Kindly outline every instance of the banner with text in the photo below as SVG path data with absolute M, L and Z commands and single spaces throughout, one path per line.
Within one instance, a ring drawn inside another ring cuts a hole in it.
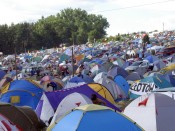
M 137 95 L 142 95 L 147 94 L 147 93 L 152 91 L 156 89 L 158 87 L 153 83 L 149 83 L 141 82 L 137 82 L 133 84 L 130 88 L 130 92 Z

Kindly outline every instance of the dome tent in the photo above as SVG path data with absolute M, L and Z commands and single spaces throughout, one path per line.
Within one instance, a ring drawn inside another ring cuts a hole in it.
M 112 131 L 120 130 L 127 131 L 141 131 L 142 129 L 135 123 L 124 116 L 117 112 L 112 111 L 110 108 L 103 106 L 91 104 L 89 105 L 87 105 L 76 108 L 72 111 L 59 120 L 54 124 L 50 126 L 48 130 L 55 131 L 59 130 L 60 131 L 109 131 L 107 130 Z

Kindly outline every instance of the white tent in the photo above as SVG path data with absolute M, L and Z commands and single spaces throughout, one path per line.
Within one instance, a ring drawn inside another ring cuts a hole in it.
M 95 82 L 100 84 L 106 87 L 110 92 L 115 100 L 118 98 L 121 92 L 119 86 L 118 88 L 116 84 L 115 83 L 115 82 L 108 78 L 103 78 L 99 79 L 96 81 Z
M 17 127 L 18 126 L 13 123 L 6 117 L 2 114 L 0 112 L 0 131 L 19 131 L 21 130 Z
M 47 59 L 48 59 L 50 55 L 45 55 L 41 62 L 42 62 Z
M 67 96 L 62 100 L 58 106 L 53 118 L 51 124 L 49 125 L 53 125 L 52 124 L 66 113 L 77 107 L 88 104 L 92 104 L 92 101 L 86 96 L 82 94 L 78 93 L 73 93 Z
M 96 82 L 100 79 L 103 78 L 107 78 L 107 73 L 105 72 L 101 72 L 99 73 L 95 76 L 93 80 Z
M 145 130 L 148 131 L 174 131 L 175 129 L 175 101 L 171 98 L 163 94 L 157 93 L 152 93 L 150 94 L 149 94 L 141 96 L 133 101 L 125 108 L 124 113 L 126 115 L 136 122 L 139 125 Z
M 20 80 L 30 78 L 30 76 L 25 73 L 19 73 L 17 76 L 19 81 Z M 12 79 L 15 80 L 17 79 L 16 76 Z
M 48 124 L 48 122 L 51 116 L 52 117 L 54 114 L 54 110 L 51 105 L 46 95 L 44 93 L 41 98 L 41 101 L 43 101 L 42 108 L 40 107 L 38 107 L 35 109 L 40 108 L 41 108 L 41 111 L 40 118 L 44 123 Z
M 71 82 L 67 82 L 67 83 L 64 87 L 64 89 L 73 88 L 71 87 L 76 87 L 86 84 L 85 82 L 81 82 L 75 83 Z
M 174 99 L 175 101 L 175 87 L 171 87 L 169 88 L 157 89 L 154 91 L 152 92 L 157 92 L 168 96 Z

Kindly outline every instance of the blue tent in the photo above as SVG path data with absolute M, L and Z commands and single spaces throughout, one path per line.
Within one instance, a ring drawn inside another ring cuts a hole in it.
M 122 88 L 120 89 L 126 94 L 124 95 L 128 96 L 129 90 L 130 87 L 128 83 L 122 76 L 119 75 L 114 78 L 114 82 L 120 87 L 118 88 Z
M 82 79 L 87 83 L 93 83 L 94 81 L 91 77 L 85 74 L 83 74 Z
M 159 88 L 163 88 L 172 87 L 172 84 L 166 80 L 163 76 L 159 75 L 153 75 L 155 76 L 150 76 L 145 78 L 140 81 L 140 82 L 144 82 L 153 83 Z
M 94 59 L 88 63 L 92 64 L 90 63 L 95 63 L 100 65 L 104 63 L 104 61 L 98 58 Z
M 69 82 L 74 83 L 85 82 L 85 80 L 84 80 L 80 77 L 76 76 L 72 78 L 69 80 Z
M 27 91 L 33 93 L 37 96 L 40 96 L 42 94 L 43 90 L 43 89 L 33 83 L 32 84 L 32 80 L 31 82 L 27 80 L 15 80 L 11 82 L 8 88 L 8 90 L 22 90 Z
M 71 57 L 65 54 L 63 54 L 60 56 L 59 63 L 60 63 L 64 61 L 69 59 Z
M 0 80 L 6 75 L 5 71 L 1 70 L 0 71 Z
M 173 75 L 165 75 L 166 80 L 167 80 L 171 83 L 174 88 L 175 86 L 175 76 Z
M 111 78 L 115 78 L 115 76 L 120 75 L 125 78 L 128 76 L 128 72 L 122 68 L 118 66 L 113 67 L 111 70 L 108 71 L 108 76 L 113 77 Z
M 147 56 L 145 59 L 149 61 L 151 63 L 155 62 L 156 61 L 160 59 L 156 56 L 150 55 L 151 56 Z
M 52 131 L 141 131 L 142 129 L 135 123 L 129 119 L 117 112 L 115 112 L 111 110 L 108 108 L 102 106 L 96 105 L 90 104 L 92 105 L 83 106 L 76 109 L 68 114 L 63 118 L 53 127 Z
M 27 91 L 17 90 L 11 90 L 13 91 L 8 91 L 5 93 L 1 95 L 0 101 L 3 102 L 10 103 L 16 106 L 28 106 L 32 108 L 34 110 L 36 109 L 36 105 L 37 106 L 39 101 L 42 94 L 43 93 L 40 93 L 40 97 L 35 95 L 35 94 L 32 93 Z
M 7 92 L 3 92 L 0 99 L 1 102 L 6 102 L 19 106 L 29 106 L 33 109 L 35 109 L 42 95 L 43 91 L 44 90 L 33 83 L 27 80 L 14 80 L 16 81 L 12 81 L 9 85 L 5 85 L 8 86 L 3 90 L 7 89 Z

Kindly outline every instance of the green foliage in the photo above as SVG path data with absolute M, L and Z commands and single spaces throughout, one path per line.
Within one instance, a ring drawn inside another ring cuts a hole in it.
M 23 52 L 26 50 L 36 49 L 40 49 L 41 47 L 45 47 L 49 48 L 53 47 L 57 47 L 62 43 L 68 43 L 68 45 L 72 45 L 72 43 L 78 44 L 82 44 L 86 43 L 89 39 L 90 43 L 94 41 L 94 39 L 99 39 L 103 38 L 106 34 L 105 30 L 109 27 L 109 23 L 108 23 L 106 18 L 104 18 L 100 15 L 88 14 L 85 10 L 68 8 L 63 10 L 59 13 L 55 15 L 52 15 L 46 18 L 42 17 L 35 23 L 26 23 L 28 22 L 23 23 L 15 24 L 17 25 L 11 24 L 10 26 L 4 25 L 0 25 L 0 51 L 4 52 L 5 54 L 14 53 L 14 48 L 10 48 L 12 47 L 16 47 L 18 52 Z

